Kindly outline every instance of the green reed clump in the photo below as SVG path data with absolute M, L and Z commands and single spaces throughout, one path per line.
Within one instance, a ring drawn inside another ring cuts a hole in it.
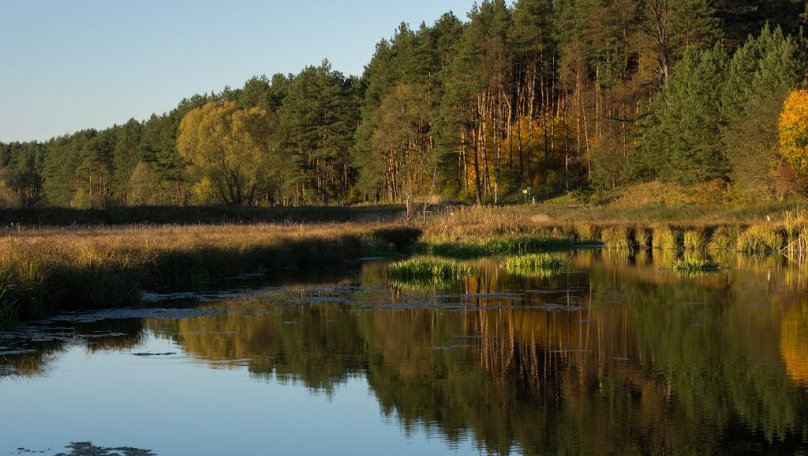
M 601 241 L 601 231 L 599 226 L 588 224 L 578 224 L 575 228 L 578 241 L 584 243 L 595 244 L 599 244 Z
M 605 247 L 609 249 L 624 250 L 631 250 L 634 246 L 634 241 L 632 238 L 632 231 L 630 227 L 621 225 L 615 225 L 604 227 L 601 232 L 601 239 Z
M 653 236 L 653 248 L 663 250 L 674 250 L 679 248 L 680 242 L 680 233 L 669 226 L 659 226 L 654 229 Z
M 643 227 L 637 227 L 635 231 L 636 242 L 639 249 L 643 250 L 652 248 L 653 236 L 651 229 Z
M 743 253 L 754 254 L 762 254 L 779 251 L 785 247 L 785 239 L 783 235 L 775 225 L 753 225 L 739 235 L 737 242 L 737 249 Z
M 712 272 L 717 271 L 721 268 L 720 264 L 714 262 L 709 260 L 687 259 L 676 261 L 672 267 L 673 271 L 680 273 Z
M 740 232 L 738 227 L 734 226 L 719 226 L 713 233 L 707 247 L 710 251 L 723 252 L 735 252 L 738 245 L 738 239 Z
M 692 251 L 701 251 L 705 249 L 708 243 L 708 237 L 706 232 L 702 229 L 695 228 L 686 230 L 683 235 L 683 243 L 685 250 Z
M 438 284 L 449 283 L 467 278 L 474 273 L 474 269 L 469 265 L 461 263 L 455 260 L 431 257 L 416 257 L 406 260 L 393 263 L 388 267 L 388 276 L 392 279 L 399 282 L 408 282 L 434 284 Z
M 808 252 L 808 244 L 806 236 L 808 233 L 808 213 L 799 209 L 798 211 L 786 211 L 784 217 L 784 225 L 785 245 L 784 250 L 790 255 L 803 255 Z
M 548 254 L 531 254 L 505 258 L 503 263 L 505 270 L 511 274 L 525 276 L 545 276 L 555 274 L 561 272 L 566 269 L 567 263 L 563 259 L 551 256 Z

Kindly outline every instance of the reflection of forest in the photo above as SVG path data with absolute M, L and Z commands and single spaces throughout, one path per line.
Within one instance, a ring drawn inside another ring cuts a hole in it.
M 49 362 L 65 350 L 68 345 L 79 344 L 89 352 L 131 349 L 139 343 L 143 335 L 143 322 L 137 318 L 126 320 L 108 320 L 92 323 L 81 323 L 73 325 L 61 325 L 55 328 L 44 327 L 26 328 L 7 333 L 3 344 L 10 344 L 5 348 L 12 352 L 20 352 L 20 354 L 0 356 L 0 367 L 7 366 L 11 368 L 7 372 L 0 368 L 0 374 L 14 374 L 26 376 L 41 375 L 46 369 Z
M 508 278 L 491 262 L 482 273 L 464 283 L 455 298 L 468 310 L 460 312 L 438 307 L 408 306 L 381 308 L 350 307 L 334 302 L 294 306 L 238 302 L 237 311 L 175 322 L 146 322 L 157 333 L 170 334 L 187 352 L 217 366 L 247 364 L 253 374 L 301 381 L 310 387 L 327 391 L 350 375 L 365 374 L 385 413 L 395 414 L 405 427 L 424 425 L 438 428 L 451 440 L 471 432 L 480 444 L 492 451 L 506 453 L 516 445 L 528 454 L 552 451 L 589 453 L 696 453 L 731 448 L 747 450 L 790 449 L 806 436 L 808 405 L 805 392 L 794 383 L 807 381 L 808 303 L 800 298 L 802 281 L 781 264 L 742 264 L 737 271 L 683 278 L 658 270 L 665 258 L 635 258 L 588 251 L 572 259 L 579 271 L 547 279 Z M 376 294 L 352 295 L 352 299 L 376 303 L 383 299 L 402 299 L 407 293 L 389 289 Z M 380 276 L 372 270 L 363 274 L 366 279 Z

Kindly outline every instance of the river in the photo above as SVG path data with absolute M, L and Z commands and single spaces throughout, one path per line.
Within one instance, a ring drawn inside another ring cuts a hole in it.
M 718 259 L 727 268 L 714 273 L 678 274 L 669 270 L 670 254 L 629 255 L 600 249 L 557 253 L 571 265 L 566 272 L 540 277 L 509 275 L 497 259 L 473 260 L 477 272 L 470 279 L 442 285 L 390 283 L 383 260 L 348 266 L 325 279 L 265 285 L 247 284 L 231 290 L 184 296 L 149 295 L 141 308 L 63 313 L 0 334 L 0 454 L 143 455 L 304 454 L 683 454 L 808 452 L 808 273 L 802 265 L 785 257 L 732 256 Z

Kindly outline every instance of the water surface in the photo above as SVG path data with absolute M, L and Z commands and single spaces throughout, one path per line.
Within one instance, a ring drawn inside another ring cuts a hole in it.
M 86 454 L 64 448 L 72 442 L 91 442 L 96 449 L 130 447 L 161 455 L 280 454 L 668 454 L 808 452 L 808 275 L 800 265 L 783 258 L 720 258 L 730 268 L 717 273 L 681 276 L 665 268 L 674 260 L 664 255 L 631 256 L 598 250 L 562 254 L 572 265 L 571 271 L 548 277 L 509 276 L 494 258 L 474 261 L 481 271 L 469 280 L 442 287 L 388 283 L 383 262 L 374 262 L 327 282 L 235 290 L 191 303 L 158 300 L 147 308 L 64 314 L 0 335 L 0 454 Z

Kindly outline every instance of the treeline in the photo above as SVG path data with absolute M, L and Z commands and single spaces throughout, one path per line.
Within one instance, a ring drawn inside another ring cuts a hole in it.
M 485 0 L 468 14 L 467 22 L 448 12 L 433 24 L 412 29 L 403 23 L 391 38 L 380 41 L 362 77 L 347 77 L 331 68 L 327 61 L 296 74 L 254 77 L 241 88 L 187 98 L 169 113 L 99 131 L 87 130 L 41 142 L 0 144 L 0 205 L 92 207 L 195 204 L 290 205 L 377 202 L 409 203 L 441 197 L 485 203 L 500 203 L 579 190 L 607 190 L 653 179 L 688 184 L 714 181 L 743 198 L 781 197 L 805 192 L 807 182 L 802 129 L 788 130 L 795 148 L 784 151 L 781 115 L 785 100 L 805 84 L 807 49 L 801 30 L 807 15 L 805 2 L 792 0 L 520 0 L 509 6 L 504 0 Z M 800 126 L 801 105 L 794 107 L 793 125 Z

